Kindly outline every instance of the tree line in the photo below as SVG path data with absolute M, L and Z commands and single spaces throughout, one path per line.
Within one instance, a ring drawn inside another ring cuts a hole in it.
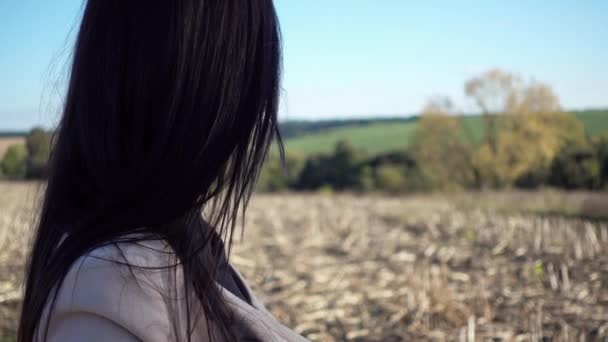
M 370 155 L 356 148 L 348 141 L 339 141 L 331 154 L 304 156 L 288 152 L 285 157 L 285 170 L 276 154 L 271 156 L 262 173 L 259 185 L 261 191 L 334 189 L 340 190 L 402 192 L 471 189 L 497 189 L 510 187 L 531 188 L 550 186 L 568 189 L 604 189 L 608 187 L 608 134 L 592 137 L 586 135 L 583 125 L 576 117 L 563 111 L 555 94 L 549 85 L 536 81 L 526 81 L 520 76 L 497 69 L 493 69 L 467 81 L 464 87 L 465 95 L 472 100 L 482 115 L 483 136 L 480 142 L 463 122 L 463 115 L 448 97 L 433 98 L 423 109 L 410 144 L 402 150 Z
M 464 86 L 465 95 L 473 101 L 482 117 L 483 134 L 481 140 L 465 125 L 463 112 L 457 109 L 449 98 L 439 97 L 430 100 L 423 109 L 408 146 L 400 150 L 371 154 L 357 148 L 347 140 L 338 142 L 331 153 L 304 155 L 287 150 L 283 164 L 277 153 L 271 153 L 262 170 L 258 184 L 259 191 L 274 191 L 293 190 L 382 191 L 392 193 L 470 189 L 531 188 L 551 186 L 569 189 L 608 189 L 608 134 L 591 137 L 587 135 L 581 122 L 574 116 L 563 111 L 555 94 L 549 85 L 536 81 L 527 81 L 518 75 L 495 69 L 468 80 Z M 51 133 L 37 127 L 27 134 L 25 145 L 10 146 L 0 164 L 1 177 L 11 179 L 37 179 L 44 175 L 51 144 Z M 310 128 L 301 123 L 295 123 L 291 133 Z M 329 127 L 340 122 L 330 122 Z M 321 124 L 317 129 L 327 128 Z
M 0 162 L 0 177 L 10 179 L 41 179 L 44 175 L 50 153 L 51 145 L 51 132 L 40 128 L 34 128 L 25 136 L 25 144 L 16 144 L 9 146 Z

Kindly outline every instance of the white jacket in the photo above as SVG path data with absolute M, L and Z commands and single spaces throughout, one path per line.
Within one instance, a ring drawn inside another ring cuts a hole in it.
M 77 260 L 71 268 L 60 287 L 49 325 L 47 341 L 56 342 L 85 341 L 89 342 L 104 341 L 186 341 L 184 334 L 186 321 L 182 279 L 179 265 L 176 273 L 170 269 L 145 269 L 135 266 L 130 273 L 129 268 L 113 261 L 124 262 L 123 254 L 129 264 L 145 267 L 160 267 L 170 265 L 170 249 L 167 244 L 161 241 L 147 241 L 135 243 L 119 243 L 118 247 L 111 245 L 98 248 Z M 241 278 L 252 301 L 253 307 L 224 288 L 218 283 L 226 302 L 233 310 L 237 323 L 234 330 L 242 339 L 253 338 L 262 341 L 307 341 L 306 339 L 284 326 L 271 315 L 253 294 L 240 273 L 235 270 L 236 275 Z M 207 341 L 206 320 L 201 316 L 195 325 L 191 341 Z M 42 332 L 45 327 L 49 305 L 46 306 L 38 333 L 38 340 L 42 340 Z M 170 293 L 169 288 L 176 288 L 170 286 L 172 279 L 177 279 L 177 293 Z M 182 325 L 175 328 L 174 321 Z M 196 313 L 196 309 L 190 309 Z

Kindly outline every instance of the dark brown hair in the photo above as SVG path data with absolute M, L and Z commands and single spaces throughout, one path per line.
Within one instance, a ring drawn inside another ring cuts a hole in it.
M 55 138 L 48 170 L 48 179 L 26 272 L 25 293 L 19 331 L 19 341 L 32 341 L 39 327 L 45 305 L 54 302 L 55 291 L 76 259 L 94 248 L 121 240 L 127 234 L 136 232 L 162 238 L 172 247 L 183 270 L 186 285 L 192 287 L 205 312 L 206 321 L 219 325 L 225 337 L 230 338 L 229 313 L 216 285 L 216 265 L 207 263 L 200 256 L 214 229 L 226 240 L 229 248 L 237 217 L 245 207 L 272 138 L 276 136 L 282 150 L 277 128 L 278 95 L 280 86 L 281 50 L 279 26 L 272 0 L 145 0 L 87 0 L 75 46 L 65 106 Z M 211 226 L 198 223 L 203 209 Z M 62 236 L 68 237 L 59 245 Z

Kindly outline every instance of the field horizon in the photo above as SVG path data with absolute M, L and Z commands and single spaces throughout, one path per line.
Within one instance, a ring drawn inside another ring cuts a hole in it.
M 361 118 L 352 118 L 338 119 L 334 118 L 311 120 L 292 120 L 282 121 L 280 125 L 286 148 L 290 152 L 309 154 L 326 153 L 331 152 L 337 142 L 344 139 L 350 140 L 356 147 L 371 153 L 384 152 L 406 147 L 420 115 L 414 114 L 409 116 L 396 116 L 392 115 Z M 608 107 L 566 111 L 576 116 L 582 123 L 588 135 L 592 136 L 603 133 L 608 132 Z M 483 135 L 483 122 L 480 114 L 469 114 L 463 116 L 465 130 L 464 134 L 474 141 L 479 141 Z M 0 159 L 4 154 L 9 145 L 23 143 L 27 131 L 11 130 L 0 131 Z

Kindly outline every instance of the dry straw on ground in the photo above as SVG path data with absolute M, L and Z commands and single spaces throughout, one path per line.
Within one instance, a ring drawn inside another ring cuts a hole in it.
M 556 341 L 605 340 L 608 336 L 608 229 L 607 223 L 574 218 L 520 214 L 477 208 L 475 195 L 460 195 L 448 199 L 437 196 L 394 197 L 343 195 L 286 195 L 257 195 L 251 204 L 243 241 L 236 241 L 231 258 L 278 319 L 312 340 L 325 341 L 357 340 L 362 341 L 439 340 L 479 341 L 483 340 L 526 341 L 549 339 Z M 19 299 L 18 283 L 31 207 L 25 204 L 27 191 L 24 184 L 0 184 L 0 327 L 6 335 L 13 331 Z M 518 202 L 535 197 L 531 194 L 517 194 Z M 486 201 L 506 195 L 481 197 Z

